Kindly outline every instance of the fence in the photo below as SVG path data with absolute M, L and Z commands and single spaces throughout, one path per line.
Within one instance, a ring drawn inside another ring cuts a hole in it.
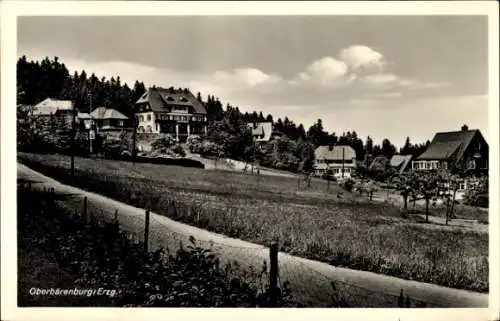
M 195 237 L 197 245 L 209 249 L 218 256 L 222 264 L 229 264 L 236 268 L 235 272 L 253 282 L 266 282 L 269 289 L 271 306 L 279 306 L 282 294 L 286 288 L 290 288 L 292 296 L 299 306 L 312 307 L 418 307 L 448 306 L 446 302 L 439 303 L 411 298 L 406 293 L 405 289 L 401 289 L 399 294 L 390 291 L 374 290 L 367 286 L 356 285 L 342 279 L 327 271 L 327 268 L 318 269 L 308 261 L 279 252 L 279 241 L 274 240 L 266 247 L 231 239 L 192 227 L 174 223 L 166 217 L 154 214 L 147 210 L 136 209 L 102 197 L 88 197 L 66 192 L 60 187 L 56 189 L 46 184 L 19 180 L 20 188 L 25 191 L 38 190 L 44 192 L 48 201 L 55 202 L 67 212 L 86 221 L 117 222 L 133 243 L 143 243 L 145 251 L 152 251 L 163 248 L 170 252 L 190 242 L 192 236 Z

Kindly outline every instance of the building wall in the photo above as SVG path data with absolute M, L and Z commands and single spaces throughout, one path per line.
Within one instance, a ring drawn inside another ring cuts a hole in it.
M 440 169 L 442 168 L 447 169 L 449 165 L 447 161 L 437 160 L 414 160 L 416 161 L 412 161 L 412 169 L 415 170 L 419 171 L 428 170 L 435 170 Z
M 141 112 L 136 114 L 138 118 L 137 132 L 144 132 L 159 133 L 160 131 L 160 126 L 156 124 L 156 118 L 154 112 L 150 111 L 146 112 Z M 151 131 L 148 130 L 150 129 Z
M 345 160 L 350 162 L 344 162 L 343 167 L 341 163 L 332 163 L 334 162 L 326 163 L 321 161 L 315 160 L 315 176 L 322 176 L 326 172 L 328 168 L 332 170 L 335 177 L 339 178 L 343 177 L 346 178 L 350 177 L 355 170 L 356 166 L 356 159 L 350 160 Z M 342 176 L 342 168 L 344 168 L 344 172 Z

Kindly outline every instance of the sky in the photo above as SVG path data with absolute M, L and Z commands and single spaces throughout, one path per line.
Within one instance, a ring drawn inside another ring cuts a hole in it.
M 354 129 L 363 140 L 369 135 L 379 144 L 385 137 L 400 147 L 408 135 L 415 144 L 432 139 L 435 132 L 459 130 L 463 123 L 488 135 L 488 32 L 487 17 L 481 16 L 329 16 L 181 16 L 19 17 L 18 22 L 18 56 L 24 55 L 33 60 L 57 56 L 72 73 L 76 70 L 107 77 L 118 76 L 131 87 L 137 79 L 149 86 L 173 87 L 189 87 L 194 93 L 213 94 L 223 102 L 238 106 L 241 111 L 261 111 L 276 118 L 287 116 L 297 124 L 301 123 L 307 128 L 320 118 L 328 131 L 340 134 Z

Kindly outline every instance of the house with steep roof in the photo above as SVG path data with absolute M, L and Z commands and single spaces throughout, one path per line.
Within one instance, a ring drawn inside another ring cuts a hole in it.
M 393 155 L 393 156 L 390 160 L 390 166 L 395 169 L 400 173 L 406 172 L 407 171 L 411 169 L 411 165 L 412 155 Z
M 89 113 L 79 112 L 77 112 L 76 121 L 80 128 L 88 130 L 91 128 L 92 122 L 93 124 L 92 118 Z
M 316 176 L 321 176 L 329 170 L 331 170 L 334 176 L 340 178 L 340 177 L 345 178 L 351 177 L 351 175 L 354 171 L 356 167 L 356 152 L 352 147 L 345 145 L 330 146 L 326 145 L 324 146 L 320 146 L 314 151 L 315 157 L 314 169 Z
M 107 131 L 120 131 L 124 130 L 131 129 L 130 119 L 115 109 L 103 107 L 98 107 L 90 113 L 90 117 L 91 117 L 95 125 L 98 132 Z
M 207 127 L 207 113 L 205 108 L 201 102 L 188 90 L 165 89 L 158 87 L 151 87 L 137 101 L 134 106 L 134 113 L 138 121 L 137 130 L 140 133 L 166 133 L 170 134 L 179 141 L 185 142 L 189 135 L 206 135 Z
M 34 106 L 32 110 L 32 116 L 61 116 L 72 115 L 73 107 L 73 102 L 70 100 L 58 100 L 49 97 Z
M 257 142 L 267 142 L 271 140 L 273 132 L 273 123 L 271 122 L 251 122 L 247 124 L 251 129 L 253 139 Z
M 417 171 L 428 170 L 436 170 L 441 168 L 448 169 L 487 171 L 488 167 L 488 161 L 489 149 L 488 144 L 479 130 L 469 130 L 465 124 L 460 131 L 446 132 L 441 132 L 436 134 L 427 149 L 412 162 L 412 168 Z

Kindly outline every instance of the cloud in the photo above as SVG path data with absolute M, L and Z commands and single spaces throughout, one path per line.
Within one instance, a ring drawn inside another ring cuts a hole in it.
M 315 61 L 314 61 L 307 66 L 306 71 L 299 73 L 291 82 L 292 85 L 299 85 L 307 84 L 325 87 L 336 87 L 345 84 L 345 77 L 348 72 L 348 67 L 345 62 L 336 59 L 332 57 L 324 57 Z
M 376 74 L 373 74 L 367 75 L 362 78 L 362 81 L 366 83 L 375 85 L 386 84 L 394 84 L 399 82 L 400 80 L 401 79 L 397 76 L 393 74 L 389 73 L 380 73 Z
M 354 73 L 360 73 L 381 72 L 387 64 L 382 54 L 369 47 L 362 45 L 354 45 L 347 48 L 341 50 L 338 56 L 339 59 L 346 63 L 350 70 Z
M 258 69 L 254 68 L 236 68 L 229 72 L 223 71 L 218 71 L 213 74 L 213 80 L 223 82 L 230 83 L 234 83 L 248 87 L 254 87 L 259 85 L 276 83 L 282 79 L 277 75 L 273 75 L 267 74 Z

